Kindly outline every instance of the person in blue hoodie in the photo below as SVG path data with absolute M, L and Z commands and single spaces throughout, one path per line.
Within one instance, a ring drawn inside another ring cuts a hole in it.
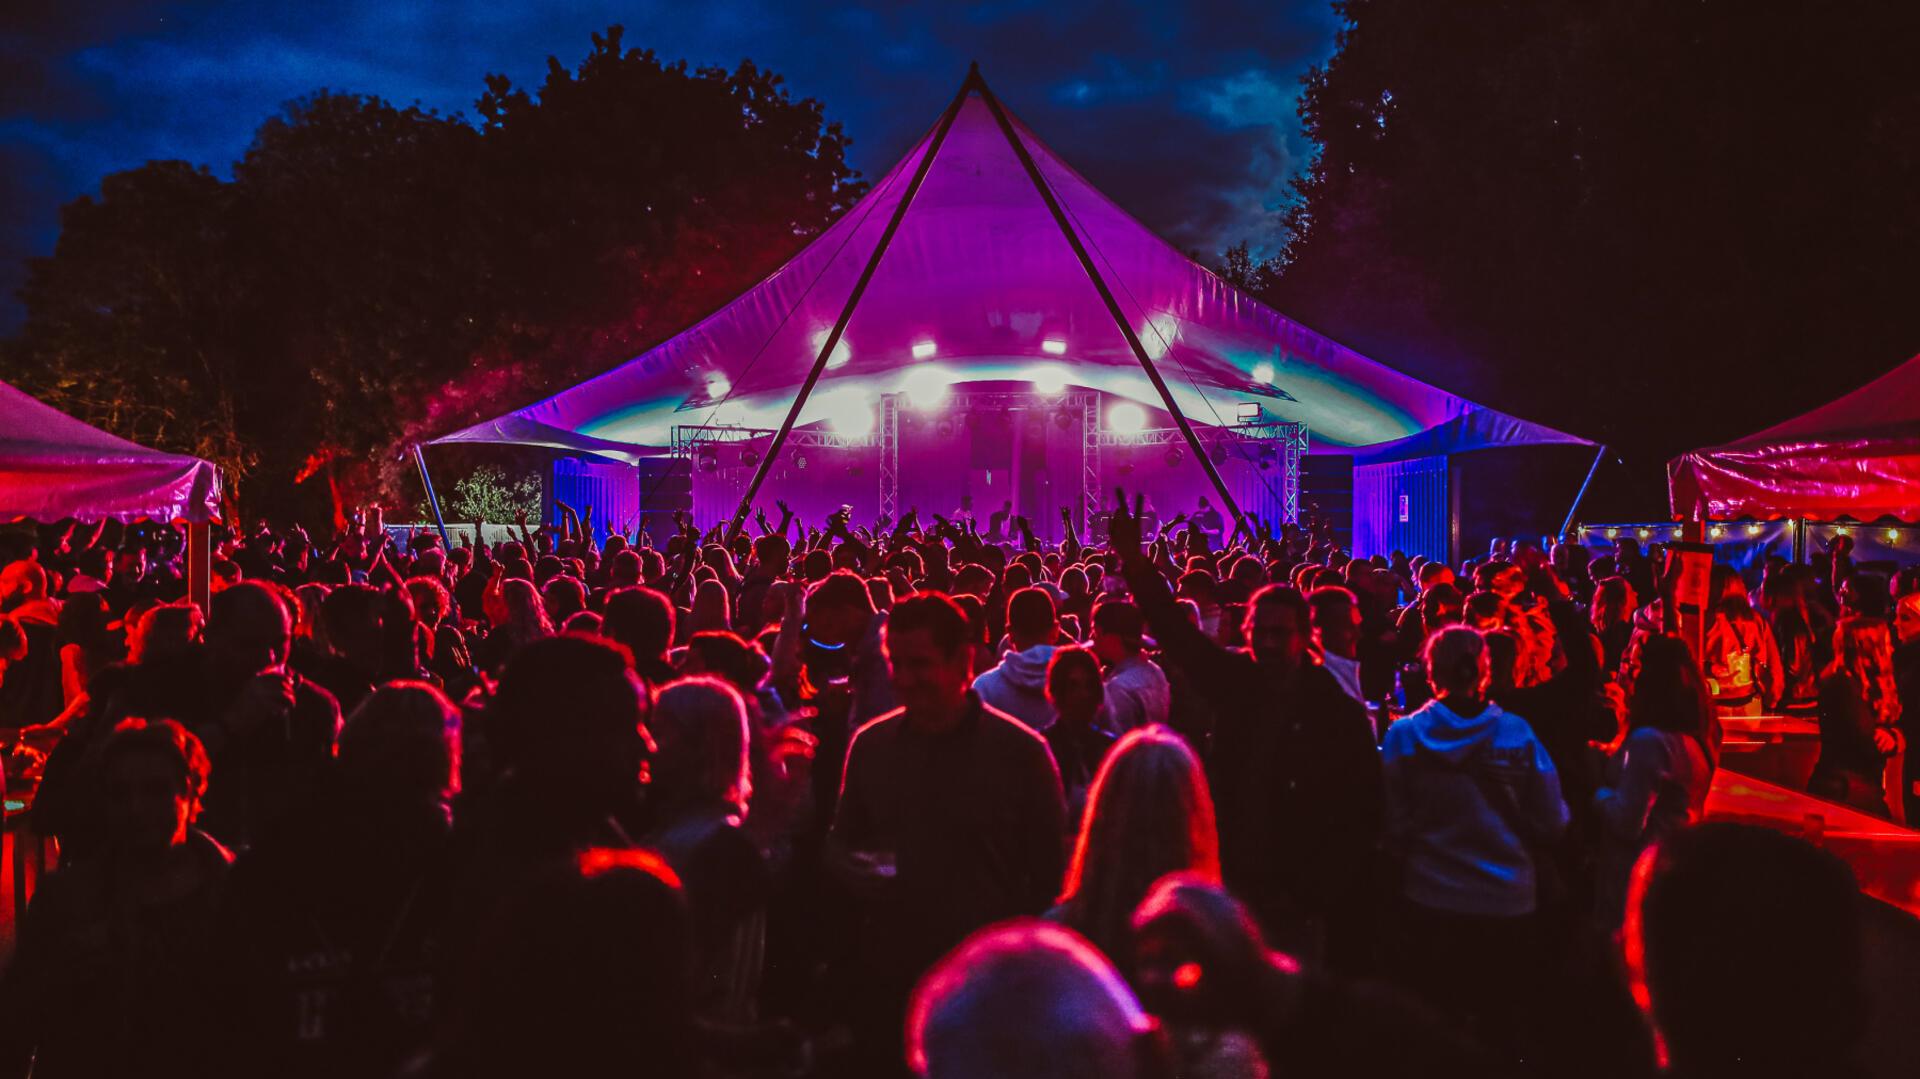
M 1388 728 L 1382 748 L 1386 798 L 1385 839 L 1401 862 L 1401 937 L 1398 957 L 1406 982 L 1438 1006 L 1455 1008 L 1483 1026 L 1510 1025 L 1526 996 L 1537 896 L 1536 854 L 1566 827 L 1569 817 L 1552 761 L 1524 718 L 1504 712 L 1486 698 L 1491 671 L 1484 638 L 1471 628 L 1449 627 L 1430 636 L 1424 653 L 1435 700 Z M 1489 1040 L 1505 1040 L 1489 1028 Z
M 972 687 L 984 702 L 1018 719 L 1036 731 L 1043 731 L 1052 725 L 1057 717 L 1045 694 L 1047 669 L 1058 641 L 1059 630 L 1053 597 L 1042 588 L 1026 587 L 1014 593 L 1008 603 L 1008 626 L 1011 648 L 1003 654 L 999 664 L 975 677 Z

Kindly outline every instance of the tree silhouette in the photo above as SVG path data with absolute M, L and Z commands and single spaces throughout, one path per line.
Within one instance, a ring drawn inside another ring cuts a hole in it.
M 790 98 L 777 75 L 745 62 L 733 70 L 663 62 L 651 52 L 626 48 L 617 25 L 572 69 L 551 57 L 543 84 L 530 92 L 490 75 L 473 121 L 350 93 L 321 89 L 265 121 L 227 181 L 182 162 L 157 162 L 103 179 L 100 193 L 66 206 L 55 254 L 30 266 L 24 330 L 6 346 L 8 378 L 82 418 L 159 447 L 197 453 L 223 464 L 255 513 L 296 510 L 287 494 L 295 477 L 327 469 L 351 497 L 402 495 L 401 445 L 523 404 L 607 368 L 684 327 L 771 270 L 827 225 L 865 189 L 844 159 L 849 141 L 816 100 Z

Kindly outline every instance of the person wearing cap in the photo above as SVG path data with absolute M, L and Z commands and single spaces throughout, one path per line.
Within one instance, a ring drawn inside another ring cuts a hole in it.
M 1167 724 L 1172 697 L 1166 673 L 1144 653 L 1145 618 L 1140 608 L 1131 602 L 1107 601 L 1094 611 L 1092 645 L 1106 672 L 1104 682 L 1106 722 L 1117 735 L 1150 724 Z

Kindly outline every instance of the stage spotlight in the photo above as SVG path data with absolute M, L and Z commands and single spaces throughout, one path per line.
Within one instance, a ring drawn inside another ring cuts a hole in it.
M 1042 395 L 1053 396 L 1064 392 L 1068 384 L 1068 373 L 1065 368 L 1058 365 L 1047 365 L 1033 368 L 1030 378 L 1034 390 Z
M 702 450 L 699 456 L 699 466 L 701 471 L 710 473 L 718 471 L 719 465 L 717 454 L 710 450 Z
M 851 359 L 849 340 L 843 335 L 827 359 L 826 365 L 827 369 L 837 369 L 846 365 Z M 813 334 L 811 339 L 812 351 L 816 357 L 830 335 L 830 329 L 821 329 Z
M 709 399 L 717 401 L 726 396 L 732 388 L 730 380 L 723 374 L 717 373 L 708 376 L 705 384 Z
M 1075 418 L 1072 412 L 1062 409 L 1053 413 L 1054 422 L 1061 430 L 1070 430 L 1074 424 Z
M 1275 378 L 1275 370 L 1273 364 L 1266 362 L 1255 363 L 1252 369 L 1252 377 L 1257 382 L 1271 385 Z
M 914 369 L 905 378 L 903 387 L 911 404 L 916 408 L 929 409 L 937 407 L 945 402 L 951 391 L 951 379 L 948 373 L 936 367 Z
M 1176 467 L 1183 463 L 1184 459 L 1184 453 L 1179 447 L 1172 447 L 1164 455 L 1165 462 L 1168 467 Z
M 796 454 L 793 460 L 794 467 L 803 471 L 807 469 L 809 465 L 808 458 L 803 454 Z
M 1209 456 L 1215 465 L 1221 465 L 1226 463 L 1228 459 L 1228 452 L 1223 444 L 1216 443 L 1209 449 Z
M 949 438 L 953 436 L 955 432 L 955 422 L 951 419 L 941 419 L 936 426 L 936 434 L 942 438 Z
M 911 347 L 912 357 L 916 360 L 924 360 L 934 355 L 937 350 L 936 343 L 930 339 L 914 343 Z
M 1144 429 L 1147 421 L 1144 410 L 1138 405 L 1131 402 L 1120 402 L 1109 409 L 1107 415 L 1107 425 L 1109 430 L 1119 433 L 1135 433 Z
M 847 389 L 828 396 L 823 402 L 823 410 L 830 425 L 837 434 L 853 437 L 865 436 L 873 430 L 876 421 L 873 408 L 863 391 L 856 389 Z
M 741 458 L 741 463 L 746 466 L 753 466 L 758 464 L 760 460 L 760 453 L 752 447 L 748 447 L 742 451 Z
M 1042 342 L 1042 350 L 1049 355 L 1064 355 L 1067 349 L 1066 341 L 1058 339 L 1047 339 Z

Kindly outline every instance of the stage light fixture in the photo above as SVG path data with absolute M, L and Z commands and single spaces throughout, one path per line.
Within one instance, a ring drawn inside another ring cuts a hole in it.
M 1146 427 L 1146 416 L 1144 410 L 1138 405 L 1131 402 L 1121 402 L 1111 407 L 1107 414 L 1107 425 L 1109 430 L 1119 433 L 1137 433 Z
M 1044 365 L 1033 369 L 1030 375 L 1031 384 L 1036 392 L 1048 396 L 1055 396 L 1065 391 L 1069 377 L 1066 369 L 1058 365 Z
M 1219 443 L 1215 443 L 1209 450 L 1209 458 L 1217 465 L 1221 465 L 1226 463 L 1228 458 L 1228 452 L 1225 446 Z
M 844 334 L 835 345 L 825 364 L 828 369 L 837 369 L 846 365 L 851 360 L 850 344 Z M 822 329 L 815 332 L 811 339 L 812 351 L 816 357 L 830 335 L 830 329 Z
M 1619 532 L 1618 528 L 1609 527 L 1604 531 L 1607 538 L 1612 539 L 1617 538 Z
M 1720 538 L 1725 532 L 1724 527 L 1717 525 L 1713 525 L 1709 530 L 1709 538 L 1716 539 Z
M 936 434 L 942 438 L 949 438 L 953 436 L 955 432 L 955 422 L 951 419 L 941 419 L 936 426 Z
M 750 466 L 757 465 L 761 458 L 759 451 L 752 447 L 747 447 L 742 451 L 741 458 L 741 463 L 746 466 Z
M 1053 412 L 1054 423 L 1062 430 L 1070 430 L 1074 424 L 1075 420 L 1073 413 L 1064 409 Z
M 1756 536 L 1760 534 L 1762 530 L 1762 526 L 1757 523 L 1747 525 L 1747 534 L 1750 536 Z
M 705 382 L 708 398 L 716 401 L 726 397 L 732 387 L 730 380 L 724 374 L 716 373 L 708 376 Z
M 1835 534 L 1838 536 L 1848 536 L 1850 533 L 1850 529 L 1845 525 L 1835 527 Z
M 933 356 L 937 350 L 936 343 L 930 339 L 914 343 L 911 347 L 911 353 L 914 359 L 923 360 Z
M 947 372 L 935 367 L 913 369 L 905 378 L 903 387 L 912 406 L 922 409 L 931 409 L 939 406 L 945 402 L 951 392 L 951 377 Z
M 807 469 L 809 465 L 808 458 L 803 454 L 796 454 L 793 460 L 794 467 L 803 471 Z
M 701 471 L 710 473 L 718 471 L 719 463 L 717 454 L 710 449 L 703 449 L 699 455 L 699 466 Z
M 1184 453 L 1179 447 L 1172 447 L 1165 453 L 1164 458 L 1165 462 L 1168 467 L 1177 467 L 1183 463 L 1184 459 Z
M 1888 528 L 1885 533 L 1885 538 L 1888 543 L 1896 543 L 1899 537 L 1899 533 L 1897 529 L 1892 528 Z
M 1637 534 L 1639 538 L 1644 539 L 1650 538 L 1652 534 L 1651 529 L 1645 528 L 1639 529 Z M 1714 533 L 1718 534 L 1718 529 L 1716 529 Z
M 1047 339 L 1042 342 L 1042 350 L 1049 355 L 1065 355 L 1067 347 L 1065 340 Z
M 1276 373 L 1273 365 L 1268 362 L 1255 363 L 1252 369 L 1252 377 L 1257 382 L 1270 385 L 1274 382 Z

